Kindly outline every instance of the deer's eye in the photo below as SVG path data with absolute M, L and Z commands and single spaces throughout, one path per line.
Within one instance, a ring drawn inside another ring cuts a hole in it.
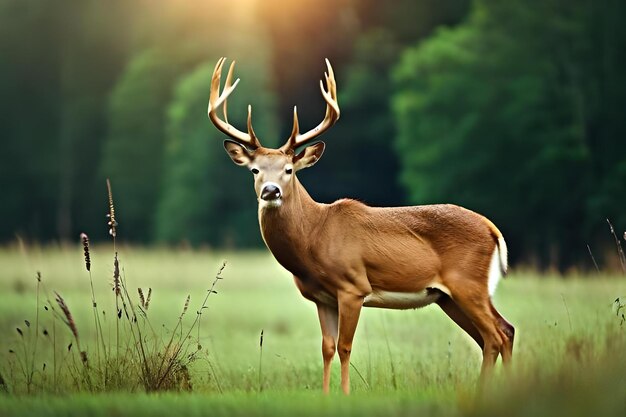
M 292 174 L 293 170 L 292 168 L 286 168 L 285 171 L 286 174 Z
M 260 171 L 256 168 L 252 168 L 251 171 L 254 175 L 258 174 L 259 172 Z

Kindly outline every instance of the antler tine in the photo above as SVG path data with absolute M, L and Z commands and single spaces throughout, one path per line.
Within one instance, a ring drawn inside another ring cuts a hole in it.
M 248 114 L 248 133 L 244 133 L 229 124 L 227 114 L 227 99 L 234 90 L 241 79 L 237 79 L 233 84 L 232 81 L 234 70 L 235 62 L 233 61 L 230 66 L 225 83 L 224 89 L 220 94 L 220 84 L 223 65 L 226 60 L 224 57 L 219 59 L 215 67 L 211 82 L 211 88 L 208 107 L 208 116 L 215 126 L 221 131 L 239 143 L 252 149 L 255 149 L 261 146 L 252 128 L 251 117 L 251 108 L 249 105 Z M 216 110 L 222 106 L 224 120 L 220 119 Z
M 332 67 L 328 59 L 326 59 L 327 71 L 324 75 L 326 83 L 326 88 L 324 88 L 324 82 L 320 79 L 320 90 L 327 104 L 324 119 L 317 127 L 303 134 L 299 134 L 299 126 L 296 107 L 294 107 L 294 123 L 291 135 L 287 141 L 280 149 L 285 152 L 292 150 L 313 140 L 322 134 L 332 126 L 340 118 L 340 111 L 337 100 L 336 83 Z
M 212 103 L 215 103 L 219 97 L 220 89 L 220 83 L 222 66 L 224 62 L 225 58 L 223 57 L 217 61 L 212 77 L 211 82 L 211 86 L 209 102 L 209 112 L 211 109 Z
M 230 66 L 228 71 L 226 80 L 224 88 L 225 91 L 229 89 L 231 87 L 232 83 L 232 79 L 234 71 L 235 61 L 233 61 Z M 225 98 L 223 104 L 223 110 L 224 120 L 227 124 L 228 123 L 227 108 L 227 98 Z M 236 82 L 240 81 L 238 79 Z
M 252 139 L 256 141 L 258 144 L 258 140 L 254 132 L 252 125 L 252 118 L 251 114 L 252 112 L 251 108 L 252 109 L 251 105 L 248 105 L 248 109 L 247 126 L 248 132 Z
M 292 132 L 290 137 L 297 137 L 299 134 L 299 124 L 297 112 L 297 106 L 294 106 L 293 121 L 293 125 Z

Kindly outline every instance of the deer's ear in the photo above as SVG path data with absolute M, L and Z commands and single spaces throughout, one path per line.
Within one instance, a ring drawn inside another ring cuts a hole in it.
M 224 147 L 232 161 L 236 164 L 241 166 L 245 166 L 249 165 L 253 158 L 251 153 L 243 146 L 233 141 L 229 140 L 224 140 Z
M 325 143 L 320 141 L 306 148 L 298 154 L 293 157 L 294 169 L 297 171 L 311 166 L 315 164 L 321 157 L 324 151 L 325 147 Z

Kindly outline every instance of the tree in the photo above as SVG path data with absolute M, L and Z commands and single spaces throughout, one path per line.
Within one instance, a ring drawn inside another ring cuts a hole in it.
M 109 137 L 104 148 L 101 172 L 103 176 L 110 178 L 114 189 L 120 221 L 126 231 L 125 235 L 128 239 L 147 241 L 151 236 L 162 178 L 163 156 L 166 108 L 171 100 L 173 85 L 185 66 L 184 58 L 155 48 L 144 51 L 132 60 L 111 95 L 109 110 Z
M 394 42 L 403 45 L 413 44 L 417 41 L 430 36 L 434 28 L 444 25 L 449 26 L 456 25 L 467 16 L 472 0 L 396 0 L 391 8 L 388 3 L 375 0 L 356 0 L 353 4 L 362 32 L 385 30 L 392 34 Z
M 536 259 L 541 267 L 554 266 L 562 269 L 584 258 L 586 228 L 595 221 L 588 211 L 589 197 L 602 181 L 593 171 L 594 158 L 599 155 L 590 144 L 599 139 L 617 145 L 617 138 L 591 132 L 588 126 L 606 119 L 607 113 L 593 108 L 594 98 L 604 93 L 598 86 L 598 73 L 589 69 L 590 62 L 602 61 L 602 54 L 585 42 L 594 38 L 595 25 L 589 17 L 597 8 L 584 2 L 541 2 L 532 6 L 523 1 L 501 2 L 488 0 L 478 2 L 468 23 L 453 29 L 443 29 L 427 41 L 406 50 L 396 70 L 397 93 L 394 98 L 394 108 L 400 131 L 397 146 L 403 165 L 402 177 L 413 202 L 455 202 L 484 213 L 501 225 L 517 255 L 526 260 Z M 602 130 L 623 129 L 624 122 L 613 119 Z M 617 66 L 610 70 L 615 75 Z
M 154 239 L 156 231 L 156 212 L 162 198 L 164 177 L 164 160 L 168 122 L 167 113 L 174 96 L 174 91 L 179 80 L 195 68 L 218 48 L 219 55 L 231 53 L 230 56 L 249 55 L 251 60 L 246 65 L 255 65 L 254 57 L 258 57 L 258 51 L 264 51 L 263 38 L 252 24 L 252 14 L 241 9 L 234 12 L 240 5 L 225 0 L 181 2 L 173 0 L 161 2 L 142 19 L 138 31 L 139 44 L 125 71 L 112 92 L 109 107 L 109 135 L 104 148 L 100 175 L 111 178 L 117 202 L 120 221 L 125 229 L 124 237 L 130 240 L 146 242 Z M 205 94 L 210 78 L 206 78 L 204 86 L 196 86 Z M 206 108 L 206 103 L 200 103 L 198 109 Z M 246 31 L 224 29 L 238 29 L 244 27 Z
M 17 230 L 28 237 L 65 240 L 77 236 L 81 226 L 94 210 L 94 204 L 91 198 L 97 171 L 100 145 L 105 135 L 105 104 L 108 91 L 122 67 L 126 54 L 126 21 L 132 14 L 127 2 L 116 0 L 107 3 L 66 0 L 58 2 L 28 2 L 4 0 L 0 4 L 0 90 L 3 99 L 0 105 L 0 112 L 5 119 L 0 125 L 3 139 L 0 145 L 0 187 L 3 191 L 3 203 L 0 207 L 0 215 L 11 220 L 0 226 L 0 239 L 10 239 Z M 119 26 L 115 33 L 108 32 L 113 21 Z
M 185 241 L 195 245 L 206 243 L 216 246 L 243 247 L 262 244 L 258 231 L 256 211 L 257 207 L 250 173 L 232 164 L 222 146 L 224 135 L 213 127 L 206 114 L 209 85 L 215 62 L 207 62 L 187 75 L 177 84 L 175 93 L 167 113 L 167 136 L 163 188 L 157 211 L 156 240 L 174 243 Z M 242 80 L 228 102 L 229 122 L 244 130 L 247 113 L 247 103 L 251 102 L 254 110 L 253 117 L 255 131 L 261 139 L 275 137 L 277 131 L 274 115 L 275 99 L 267 88 L 268 71 L 261 58 L 251 61 L 255 65 L 243 65 L 235 71 Z
M 398 205 L 405 202 L 404 193 L 397 180 L 399 165 L 392 145 L 395 134 L 394 122 L 389 105 L 392 92 L 390 73 L 402 46 L 427 36 L 438 25 L 456 23 L 465 16 L 470 0 L 400 1 L 389 7 L 387 3 L 367 0 L 314 2 L 309 1 L 288 3 L 262 2 L 259 10 L 272 39 L 274 72 L 279 100 L 279 114 L 288 115 L 291 107 L 297 103 L 302 127 L 315 126 L 323 116 L 324 104 L 315 81 L 320 77 L 323 57 L 330 58 L 337 77 L 339 102 L 342 113 L 340 122 L 322 138 L 330 145 L 316 169 L 301 173 L 302 179 L 314 197 L 321 201 L 330 202 L 341 197 L 353 197 L 375 205 Z M 283 124 L 281 137 L 286 138 L 291 127 L 288 122 Z M 308 19 L 297 19 L 306 12 Z M 290 120 L 285 115 L 281 120 Z
M 356 23 L 348 0 L 301 0 L 289 2 L 259 1 L 257 7 L 258 20 L 267 32 L 271 46 L 271 64 L 275 87 L 278 97 L 278 113 L 285 122 L 281 123 L 280 139 L 286 140 L 291 130 L 291 117 L 293 106 L 297 105 L 301 125 L 303 129 L 308 126 L 316 126 L 320 112 L 323 118 L 323 100 L 320 95 L 317 81 L 325 68 L 324 59 L 329 58 L 337 72 L 339 83 L 342 77 L 341 69 L 349 58 L 354 37 L 356 33 Z
M 323 201 L 331 201 L 339 197 L 352 197 L 373 205 L 386 206 L 399 205 L 404 202 L 404 193 L 397 179 L 399 168 L 398 158 L 393 150 L 393 139 L 395 135 L 395 127 L 390 108 L 390 99 L 393 89 L 388 67 L 397 57 L 399 48 L 388 31 L 374 30 L 360 37 L 355 49 L 353 62 L 344 70 L 344 84 L 339 86 L 339 103 L 341 110 L 341 119 L 324 138 L 329 146 L 326 153 L 314 170 L 305 170 L 300 174 L 312 193 Z

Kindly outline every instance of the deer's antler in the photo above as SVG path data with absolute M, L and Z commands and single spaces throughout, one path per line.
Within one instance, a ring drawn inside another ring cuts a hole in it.
M 228 97 L 236 87 L 240 80 L 239 78 L 232 84 L 235 61 L 231 63 L 225 83 L 224 89 L 220 95 L 220 84 L 222 69 L 227 58 L 222 57 L 218 61 L 212 76 L 210 95 L 208 107 L 208 116 L 215 126 L 221 131 L 237 142 L 251 149 L 258 149 L 261 145 L 252 128 L 251 115 L 251 105 L 248 106 L 248 111 L 247 126 L 248 134 L 237 129 L 228 123 L 227 110 L 227 101 Z M 223 121 L 217 114 L 217 109 L 223 105 Z
M 326 89 L 324 87 L 322 80 L 320 80 L 320 90 L 327 104 L 325 116 L 322 122 L 316 127 L 303 134 L 299 133 L 299 125 L 296 106 L 294 109 L 294 115 L 292 132 L 286 143 L 279 149 L 286 152 L 290 150 L 294 150 L 300 146 L 310 142 L 323 133 L 336 123 L 340 116 L 340 111 L 337 100 L 337 96 L 336 83 L 333 70 L 330 62 L 326 59 L 326 63 L 328 71 L 325 75 Z

